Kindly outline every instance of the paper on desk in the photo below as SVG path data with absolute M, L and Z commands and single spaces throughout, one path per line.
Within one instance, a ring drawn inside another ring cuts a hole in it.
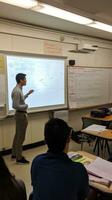
M 67 154 L 69 158 L 71 158 L 79 153 L 75 152 L 68 152 L 68 154 Z
M 110 186 L 110 181 L 106 179 L 97 177 L 89 174 L 89 181 L 90 181 L 94 182 L 99 183 L 108 187 Z
M 105 130 L 106 128 L 106 126 L 94 124 L 91 125 L 86 128 L 82 130 L 85 131 L 95 131 L 100 132 Z
M 89 173 L 103 178 L 108 180 L 112 182 L 112 163 L 103 159 L 102 159 L 98 157 L 99 158 L 94 159 L 96 160 L 94 161 L 90 164 L 85 166 L 88 172 Z

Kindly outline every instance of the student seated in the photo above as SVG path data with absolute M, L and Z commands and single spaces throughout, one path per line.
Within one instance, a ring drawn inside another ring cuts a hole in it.
M 25 200 L 27 199 L 26 195 L 26 191 L 25 186 L 23 182 L 24 181 L 18 180 L 16 179 L 15 176 L 10 173 L 2 157 L 0 155 L 0 200 Z
M 83 165 L 80 163 L 73 162 L 68 156 L 67 153 L 69 145 L 72 129 L 68 126 L 66 122 L 62 120 L 57 118 L 54 118 L 50 120 L 45 124 L 44 134 L 45 140 L 48 147 L 48 151 L 46 153 L 39 155 L 35 157 L 32 163 L 31 172 L 31 176 L 33 188 L 33 200 L 83 200 L 86 198 L 88 191 L 88 177 L 87 172 Z

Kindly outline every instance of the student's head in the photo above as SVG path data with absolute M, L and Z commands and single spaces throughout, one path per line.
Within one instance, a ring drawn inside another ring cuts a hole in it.
M 0 154 L 0 186 L 4 184 L 3 183 L 7 181 L 7 180 L 11 178 L 12 175 L 10 173 L 6 165 L 4 160 Z
M 16 76 L 16 80 L 17 84 L 21 84 L 22 86 L 26 85 L 26 74 L 20 73 L 19 72 Z
M 0 157 L 0 200 L 15 200 L 15 196 L 17 200 L 20 200 L 21 199 L 20 195 L 21 196 L 19 193 L 21 192 L 20 188 L 18 188 L 18 183 L 17 185 L 15 181 L 13 181 L 14 179 L 13 175 L 10 172 L 7 167 L 3 158 L 2 157 L 1 155 Z
M 70 140 L 71 132 L 72 128 L 68 126 L 68 124 L 63 120 L 56 118 L 52 118 L 54 119 L 50 119 L 45 125 L 44 133 L 46 144 L 47 142 L 48 148 L 51 152 L 57 153 L 58 152 L 63 152 L 65 149 L 67 142 L 68 144 Z

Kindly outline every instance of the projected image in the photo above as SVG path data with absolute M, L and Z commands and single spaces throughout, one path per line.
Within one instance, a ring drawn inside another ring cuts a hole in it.
M 23 93 L 25 94 L 31 89 L 35 90 L 33 94 L 27 98 L 25 102 L 29 105 L 29 108 L 34 108 L 45 107 L 50 106 L 65 105 L 65 82 L 64 61 L 63 59 L 39 58 L 17 57 L 19 56 L 7 56 L 7 63 L 8 83 L 8 93 L 9 111 L 12 110 L 12 106 L 11 93 L 16 84 L 15 77 L 17 73 L 24 73 L 26 74 L 27 82 L 26 86 L 23 87 Z

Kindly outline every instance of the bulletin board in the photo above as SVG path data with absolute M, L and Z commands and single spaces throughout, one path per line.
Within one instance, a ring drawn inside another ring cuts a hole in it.
M 6 115 L 6 60 L 4 55 L 0 55 L 0 119 L 5 117 Z

